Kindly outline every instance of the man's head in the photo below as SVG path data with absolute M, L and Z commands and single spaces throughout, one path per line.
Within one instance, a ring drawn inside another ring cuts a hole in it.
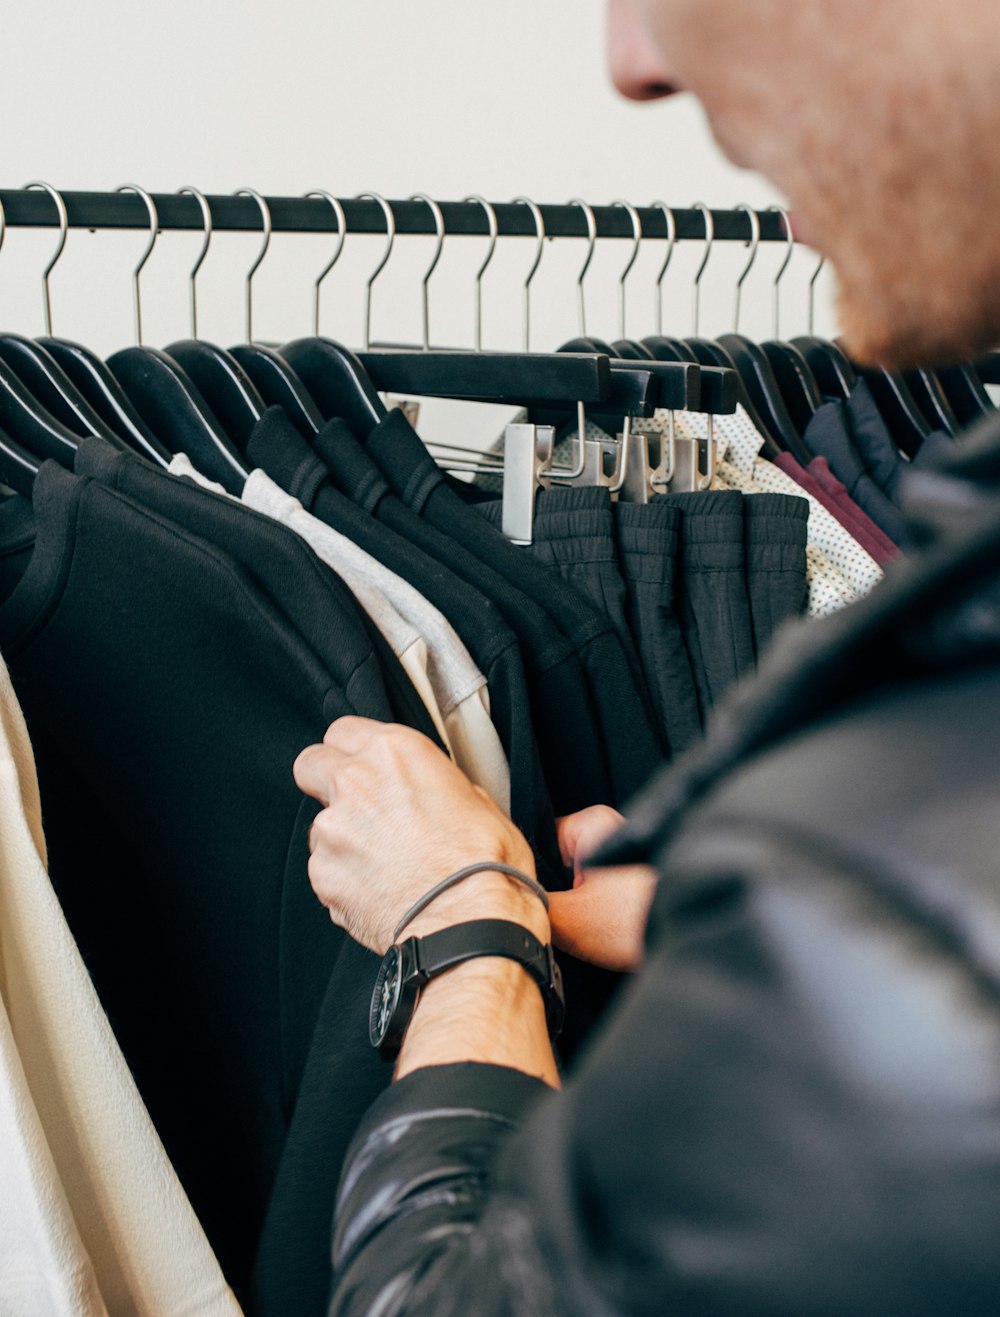
M 840 316 L 846 340 L 855 355 L 894 366 L 973 356 L 1000 341 L 1000 37 L 994 0 L 610 0 L 610 64 L 616 86 L 627 96 L 645 100 L 688 89 L 702 101 L 719 144 L 735 163 L 764 172 L 790 200 L 799 236 L 828 255 L 838 275 Z

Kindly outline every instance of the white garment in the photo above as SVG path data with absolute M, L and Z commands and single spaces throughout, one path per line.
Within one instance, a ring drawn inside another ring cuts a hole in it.
M 100 1317 L 106 1313 L 161 1317 L 230 1317 L 240 1311 L 148 1116 L 80 956 L 46 872 L 36 775 L 27 731 L 4 665 L 0 660 L 0 1313 L 36 1317 Z
M 481 786 L 507 815 L 510 811 L 510 769 L 490 714 L 487 682 L 447 619 L 415 589 L 344 535 L 317 519 L 261 470 L 253 470 L 245 483 L 241 501 L 247 506 L 290 527 L 339 575 L 390 645 L 427 708 L 455 762 L 475 784 Z M 202 476 L 184 455 L 176 455 L 169 469 L 217 492 L 225 493 L 222 487 Z

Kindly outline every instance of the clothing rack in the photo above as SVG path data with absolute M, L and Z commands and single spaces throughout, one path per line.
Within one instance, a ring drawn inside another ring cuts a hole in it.
M 149 217 L 143 199 L 134 193 L 63 191 L 69 229 L 149 229 Z M 335 233 L 339 228 L 332 206 L 320 197 L 264 197 L 270 211 L 272 232 Z M 59 227 L 60 220 L 54 200 L 44 190 L 0 189 L 0 204 L 8 227 Z M 252 196 L 208 195 L 213 227 L 217 231 L 260 231 L 261 210 Z M 152 194 L 160 230 L 202 230 L 203 214 L 194 196 L 175 193 Z M 475 201 L 440 201 L 446 235 L 489 235 L 489 225 L 483 205 Z M 583 207 L 571 204 L 539 205 L 547 237 L 585 237 L 589 234 Z M 398 234 L 434 234 L 436 222 L 426 201 L 405 199 L 389 201 Z M 385 233 L 385 216 L 376 200 L 349 198 L 341 200 L 349 233 Z M 493 202 L 499 236 L 537 237 L 532 209 L 522 202 Z M 631 216 L 623 205 L 592 206 L 597 238 L 634 238 Z M 752 236 L 751 222 L 746 209 L 713 209 L 714 240 L 749 242 Z M 705 219 L 700 209 L 671 207 L 678 240 L 705 240 Z M 658 206 L 636 207 L 644 239 L 668 238 L 667 220 Z M 783 217 L 777 210 L 757 211 L 761 241 L 776 242 L 788 240 Z

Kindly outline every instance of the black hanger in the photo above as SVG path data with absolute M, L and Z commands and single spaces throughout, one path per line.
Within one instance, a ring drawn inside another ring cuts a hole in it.
M 592 335 L 587 335 L 575 341 L 584 342 L 592 345 L 588 350 L 611 356 L 617 355 L 612 345 L 607 341 Z
M 245 452 L 251 433 L 259 421 L 267 405 L 239 363 L 225 350 L 201 339 L 187 339 L 169 345 L 166 350 L 194 384 L 239 450 Z
M 761 347 L 741 335 L 726 334 L 719 337 L 718 342 L 731 358 L 758 412 L 766 418 L 769 430 L 781 448 L 790 453 L 805 466 L 812 459 L 789 413 L 779 386 L 767 357 Z
M 933 430 L 942 431 L 952 437 L 959 433 L 961 425 L 954 413 L 935 372 L 927 369 L 916 369 L 904 372 L 903 377 L 922 412 Z
M 281 354 L 300 378 L 319 408 L 325 421 L 339 416 L 360 439 L 365 437 L 388 415 L 387 410 L 377 390 L 354 353 L 329 339 L 312 337 L 293 341 L 280 349 Z
M 193 383 L 170 356 L 155 349 L 140 347 L 122 349 L 108 359 L 108 366 L 143 418 L 175 453 L 186 453 L 204 475 L 221 483 L 229 493 L 239 494 L 249 473 L 245 460 Z
M 734 367 L 706 365 L 699 363 L 693 350 L 681 341 L 661 336 L 651 336 L 640 343 L 628 339 L 612 345 L 622 350 L 622 356 L 626 347 L 635 354 L 632 359 L 644 360 L 635 349 L 641 349 L 650 354 L 655 361 L 699 364 L 700 398 L 698 410 L 715 415 L 732 414 L 743 400 L 740 390 L 741 383 Z
M 824 399 L 835 400 L 845 400 L 858 382 L 857 374 L 852 364 L 836 343 L 808 335 L 792 339 L 791 344 L 799 350 L 809 366 Z
M 931 432 L 931 428 L 902 376 L 879 368 L 857 368 L 859 376 L 867 382 L 873 398 L 895 444 L 911 459 L 915 456 L 923 442 Z
M 937 369 L 935 373 L 953 410 L 963 429 L 971 426 L 985 417 L 993 414 L 996 410 L 978 374 L 973 366 L 964 363 Z
M 275 349 L 259 344 L 241 344 L 231 347 L 230 353 L 251 380 L 267 406 L 280 405 L 289 417 L 306 439 L 318 432 L 324 424 L 322 414 L 303 383 L 291 367 Z
M 39 464 L 35 458 L 14 440 L 0 430 L 0 481 L 19 494 L 29 499 L 31 498 L 35 479 L 39 470 Z
M 213 230 L 211 208 L 207 198 L 197 188 L 185 187 L 179 192 L 193 197 L 201 210 L 204 241 L 190 275 L 190 337 L 173 343 L 166 348 L 167 355 L 174 360 L 197 390 L 235 448 L 244 454 L 252 433 L 266 409 L 266 404 L 238 362 L 225 350 L 201 338 L 198 333 L 196 278 L 210 247 Z M 240 189 L 233 195 L 253 197 L 261 212 L 263 243 L 246 277 L 245 292 L 246 339 L 252 342 L 252 288 L 254 275 L 262 263 L 270 243 L 272 224 L 270 209 L 265 199 L 252 189 Z
M 731 355 L 715 341 L 694 337 L 684 341 L 704 369 L 722 369 L 734 376 L 738 403 L 742 407 L 763 439 L 762 454 L 772 461 L 782 450 L 769 425 L 759 413 L 755 402 L 749 393 Z
M 612 375 L 625 371 L 650 371 L 657 382 L 656 407 L 672 410 L 698 410 L 702 404 L 701 370 L 695 363 L 657 362 L 648 357 L 639 356 L 626 358 L 617 352 L 617 345 L 609 345 L 612 353 L 609 362 Z M 594 340 L 588 336 L 571 340 L 560 348 L 560 354 L 573 354 L 588 350 L 588 345 L 601 340 Z M 587 398 L 580 399 L 586 403 Z
M 659 404 L 660 383 L 651 370 L 645 369 L 640 362 L 628 362 L 628 369 L 610 370 L 607 394 L 601 405 L 607 410 L 598 413 L 588 407 L 587 416 L 608 433 L 614 434 L 621 430 L 624 416 L 650 418 Z M 532 423 L 560 427 L 568 418 L 567 407 L 577 400 L 566 399 L 561 407 L 552 406 L 530 409 L 529 418 Z
M 608 384 L 608 356 L 586 345 L 566 353 L 509 353 L 437 350 L 365 352 L 356 354 L 378 390 L 419 396 L 442 397 L 533 407 L 574 398 L 586 404 L 601 402 L 606 396 Z
M 823 405 L 824 399 L 807 361 L 794 345 L 772 339 L 760 345 L 769 362 L 793 422 L 799 434 L 803 434 L 815 412 Z
M 628 339 L 623 339 L 612 342 L 612 349 L 619 358 L 627 360 L 643 360 L 648 361 L 656 359 L 650 349 L 640 341 Z
M 37 341 L 48 352 L 96 413 L 134 449 L 163 466 L 169 465 L 171 454 L 142 419 L 104 362 L 91 351 L 76 343 L 52 337 L 43 337 Z
M 698 361 L 698 357 L 689 343 L 682 339 L 660 335 L 652 335 L 643 339 L 642 343 L 652 354 L 654 359 Z
M 117 432 L 96 413 L 46 348 L 32 340 L 16 334 L 0 334 L 0 356 L 32 394 L 52 416 L 81 437 L 98 436 L 119 450 L 127 446 Z
M 736 369 L 733 356 L 715 341 L 694 336 L 683 340 L 684 345 L 701 364 Z
M 25 387 L 6 363 L 0 360 L 0 425 L 16 443 L 39 459 L 53 458 L 72 471 L 80 438 L 49 413 Z

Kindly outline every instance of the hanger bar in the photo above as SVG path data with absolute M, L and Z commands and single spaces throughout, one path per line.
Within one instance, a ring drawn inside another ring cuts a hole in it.
M 148 229 L 149 214 L 141 198 L 132 193 L 63 191 L 70 228 L 92 229 Z M 331 233 L 339 231 L 333 207 L 323 198 L 265 197 L 275 232 Z M 9 227 L 56 227 L 59 221 L 51 197 L 39 190 L 0 189 L 0 197 Z M 207 197 L 214 231 L 260 231 L 260 208 L 250 196 L 211 195 Z M 152 194 L 160 230 L 203 230 L 204 218 L 194 195 Z M 447 235 L 489 235 L 489 220 L 482 206 L 474 202 L 439 202 Z M 587 219 L 579 205 L 541 205 L 547 237 L 588 237 Z M 390 202 L 398 234 L 435 234 L 435 216 L 423 201 L 399 200 Z M 385 233 L 385 216 L 375 200 L 342 199 L 348 233 Z M 500 236 L 537 237 L 535 221 L 528 207 L 514 203 L 494 203 Z M 622 207 L 594 206 L 598 238 L 634 238 L 633 222 Z M 712 210 L 716 240 L 748 242 L 752 225 L 746 211 Z M 677 239 L 704 240 L 704 217 L 697 209 L 675 208 Z M 668 238 L 666 217 L 657 207 L 639 207 L 644 239 Z M 783 222 L 779 214 L 759 211 L 762 241 L 786 241 Z

